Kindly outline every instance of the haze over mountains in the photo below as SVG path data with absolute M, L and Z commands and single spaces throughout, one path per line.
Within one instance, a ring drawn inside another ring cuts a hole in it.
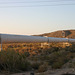
M 35 36 L 42 36 L 55 37 L 62 38 L 63 37 L 62 34 L 62 30 L 53 32 L 49 33 L 46 33 L 38 35 Z M 63 30 L 65 34 L 65 38 L 74 38 L 75 40 L 75 30 Z

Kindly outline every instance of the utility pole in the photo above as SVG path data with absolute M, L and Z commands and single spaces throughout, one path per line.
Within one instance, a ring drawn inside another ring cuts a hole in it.
M 0 44 L 1 46 L 0 51 L 2 51 L 2 42 L 1 33 L 0 36 Z
M 62 34 L 62 38 L 65 38 L 65 31 L 63 29 Z M 65 44 L 63 41 L 63 46 L 64 48 Z

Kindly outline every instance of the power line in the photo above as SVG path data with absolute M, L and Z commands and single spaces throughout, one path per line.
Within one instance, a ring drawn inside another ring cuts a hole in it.
M 0 4 L 9 4 L 20 3 L 39 3 L 50 2 L 56 2 L 67 1 L 75 1 L 75 0 L 55 0 L 57 1 L 53 0 L 55 1 L 51 0 L 53 1 L 36 1 L 24 2 L 26 1 L 22 2 L 0 2 Z
M 71 5 L 75 5 L 75 4 L 56 4 L 54 5 L 37 5 L 25 6 L 0 6 L 0 8 L 10 8 L 21 7 L 41 7 L 48 6 L 46 7 L 53 6 L 60 6 Z

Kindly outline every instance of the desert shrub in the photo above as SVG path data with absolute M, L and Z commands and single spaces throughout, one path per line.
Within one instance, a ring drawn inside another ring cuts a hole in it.
M 28 52 L 24 52 L 25 56 L 28 57 L 30 56 L 30 53 Z
M 60 68 L 66 63 L 70 60 L 72 59 L 72 54 L 73 53 L 67 52 L 64 50 L 62 51 L 52 53 L 52 55 L 50 55 L 50 58 L 48 62 L 49 62 L 49 65 L 53 66 L 51 67 L 55 69 Z
M 42 63 L 40 62 L 35 62 L 32 64 L 32 68 L 36 70 L 37 70 Z
M 60 67 L 64 64 L 61 62 L 57 62 L 53 64 L 52 67 L 53 69 L 62 68 Z
M 21 71 L 25 71 L 29 69 L 30 69 L 30 63 L 26 60 L 26 56 L 23 54 L 16 52 L 13 50 L 8 50 L 6 51 L 1 51 L 0 54 L 0 69 L 2 70 L 11 71 L 9 72 Z
M 44 53 L 47 54 L 51 54 L 51 53 L 59 51 L 59 48 L 57 47 L 52 47 L 50 48 L 45 50 Z
M 44 64 L 39 66 L 38 71 L 39 72 L 43 72 L 47 71 L 48 65 L 48 63 L 44 63 Z

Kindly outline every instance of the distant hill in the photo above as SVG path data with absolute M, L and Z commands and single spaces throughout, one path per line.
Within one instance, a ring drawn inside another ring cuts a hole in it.
M 63 31 L 65 33 L 65 37 L 68 38 L 74 38 L 75 40 L 75 30 L 64 30 L 62 31 L 61 29 L 60 31 L 56 31 L 54 32 L 48 33 L 37 35 L 35 36 L 42 36 L 55 37 L 62 38 L 63 36 L 62 37 L 63 33 L 62 35 Z

